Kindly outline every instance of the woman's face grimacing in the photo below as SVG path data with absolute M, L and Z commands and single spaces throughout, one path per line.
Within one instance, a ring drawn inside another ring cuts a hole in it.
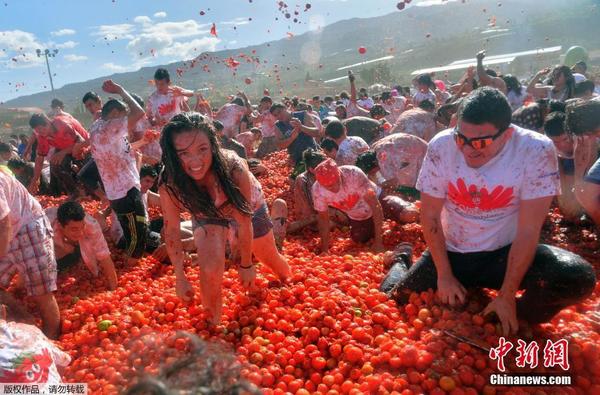
M 210 141 L 206 134 L 197 130 L 191 130 L 176 135 L 173 139 L 173 143 L 182 166 L 187 175 L 196 181 L 200 181 L 205 177 L 212 164 L 212 149 Z

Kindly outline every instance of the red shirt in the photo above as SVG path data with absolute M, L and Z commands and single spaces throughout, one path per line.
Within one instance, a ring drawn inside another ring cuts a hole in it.
M 74 118 L 68 115 L 59 115 L 54 117 L 51 123 L 55 130 L 54 135 L 44 137 L 37 135 L 38 144 L 37 151 L 39 155 L 46 156 L 51 146 L 56 148 L 58 150 L 62 150 L 72 146 L 81 139 L 85 140 L 89 140 L 89 135 L 86 129 Z

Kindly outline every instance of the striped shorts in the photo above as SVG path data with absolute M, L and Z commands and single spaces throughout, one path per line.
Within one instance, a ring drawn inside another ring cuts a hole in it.
M 23 226 L 10 244 L 8 253 L 0 259 L 0 287 L 7 288 L 16 273 L 20 274 L 24 281 L 27 293 L 31 296 L 40 296 L 56 291 L 57 268 L 55 259 L 51 225 L 45 215 Z

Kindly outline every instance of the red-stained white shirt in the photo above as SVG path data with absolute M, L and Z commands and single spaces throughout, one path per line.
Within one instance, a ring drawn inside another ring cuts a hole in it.
M 146 113 L 149 119 L 154 119 L 158 127 L 162 127 L 171 120 L 172 117 L 183 112 L 186 100 L 185 96 L 175 95 L 170 91 L 166 94 L 162 94 L 156 91 L 147 99 L 146 109 Z
M 378 194 L 378 189 L 375 184 L 370 181 L 360 168 L 353 166 L 340 166 L 341 178 L 341 186 L 339 192 L 332 192 L 320 185 L 318 181 L 313 184 L 312 189 L 312 196 L 315 210 L 319 212 L 323 212 L 327 210 L 329 206 L 336 208 L 344 212 L 352 219 L 358 221 L 367 220 L 373 216 L 371 208 L 364 198 L 370 193 Z
M 0 220 L 8 217 L 11 224 L 12 233 L 10 240 L 14 238 L 23 226 L 44 215 L 43 209 L 39 203 L 16 178 L 0 169 Z
M 84 227 L 81 239 L 78 241 L 83 262 L 93 275 L 97 276 L 99 272 L 98 267 L 98 262 L 110 257 L 110 251 L 100 225 L 92 216 L 86 214 L 84 221 Z M 57 207 L 46 208 L 45 212 L 52 226 L 54 233 L 54 242 L 55 246 L 64 247 L 64 236 L 62 232 L 62 228 L 57 219 Z
M 238 134 L 241 121 L 247 110 L 246 107 L 240 106 L 236 104 L 232 103 L 227 103 L 221 107 L 215 116 L 215 119 L 220 121 L 223 124 L 224 128 L 223 132 L 227 137 L 232 138 Z
M 135 152 L 131 147 L 128 140 L 128 118 L 125 116 L 120 118 L 109 120 L 100 119 L 94 122 L 90 129 L 91 135 L 91 151 L 98 168 L 104 187 L 107 198 L 112 201 L 120 199 L 126 196 L 128 191 L 134 187 L 140 189 L 140 180 L 136 162 Z
M 56 347 L 36 326 L 22 323 L 10 322 L 0 319 L 0 383 L 20 383 L 25 384 L 48 383 L 56 384 L 62 382 L 57 366 L 64 367 L 68 366 L 71 361 L 70 356 Z
M 478 168 L 469 167 L 454 140 L 453 131 L 449 129 L 438 134 L 431 140 L 416 186 L 419 191 L 440 199 L 445 199 L 441 217 L 447 250 L 462 253 L 496 250 L 512 243 L 517 233 L 518 217 L 521 201 L 560 195 L 560 183 L 556 150 L 551 140 L 544 135 L 511 125 L 514 129 L 513 134 L 498 154 L 487 163 Z

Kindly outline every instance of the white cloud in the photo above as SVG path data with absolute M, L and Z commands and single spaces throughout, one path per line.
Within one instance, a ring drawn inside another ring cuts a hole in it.
M 156 12 L 154 15 L 155 18 L 165 18 L 167 15 L 167 13 L 163 11 L 159 11 L 161 12 Z
M 77 42 L 71 41 L 67 41 L 67 42 L 56 44 L 55 47 L 59 49 L 68 49 L 76 47 L 78 44 Z
M 236 26 L 245 25 L 250 23 L 248 19 L 249 18 L 242 17 L 238 17 L 234 19 L 233 20 L 220 22 L 217 24 L 226 25 L 232 25 Z
M 6 50 L 1 52 L 4 56 L 8 58 L 4 63 L 7 68 L 20 68 L 36 66 L 42 64 L 43 60 L 36 55 L 36 49 L 45 49 L 44 44 L 41 43 L 33 33 L 27 32 L 20 30 L 12 30 L 10 31 L 0 31 L 0 50 Z
M 173 44 L 173 40 L 169 36 L 156 35 L 142 34 L 131 40 L 127 45 L 127 49 L 135 55 L 140 56 L 151 56 L 151 52 L 157 52 Z
M 36 48 L 41 48 L 42 44 L 37 40 L 36 36 L 32 33 L 19 30 L 14 30 L 10 31 L 0 31 L 0 49 L 3 49 L 15 51 L 22 51 L 32 49 L 35 51 Z
M 423 7 L 435 6 L 440 5 L 444 5 L 450 2 L 458 1 L 456 0 L 425 0 L 415 4 L 416 6 Z
M 133 33 L 135 29 L 134 25 L 130 24 L 117 24 L 113 25 L 101 25 L 96 27 L 97 31 L 92 33 L 93 36 L 99 36 L 99 41 L 105 38 L 108 40 L 112 40 L 133 39 Z
M 144 25 L 139 33 L 132 39 L 128 42 L 127 49 L 136 57 L 151 57 L 152 55 L 165 56 L 193 57 L 194 49 L 213 50 L 220 41 L 210 37 L 205 37 L 198 39 L 192 39 L 192 38 L 208 34 L 208 24 L 199 24 L 193 20 L 170 22 L 163 22 L 152 25 Z M 176 41 L 183 38 L 191 39 L 184 41 Z
M 139 60 L 130 64 L 126 65 L 122 65 L 116 64 L 112 62 L 102 64 L 100 68 L 107 70 L 111 72 L 117 73 L 135 71 L 139 69 L 144 66 L 148 65 L 150 62 L 146 59 L 142 60 Z
M 230 46 L 231 45 L 233 45 L 237 44 L 237 40 L 233 40 L 229 41 Z
M 176 42 L 160 51 L 160 55 L 167 56 L 176 56 L 181 60 L 195 58 L 199 53 L 207 51 L 214 51 L 221 40 L 215 37 L 204 37 L 199 39 L 195 39 L 191 41 L 180 42 Z
M 114 72 L 122 72 L 129 71 L 131 67 L 132 66 L 122 66 L 111 62 L 109 63 L 104 63 L 101 67 L 104 69 Z
M 178 38 L 199 36 L 210 32 L 208 29 L 209 24 L 199 24 L 193 20 L 186 20 L 188 21 L 166 22 L 157 23 L 151 26 L 145 26 L 142 30 L 143 33 L 148 35 L 157 36 L 170 37 L 171 39 Z
M 72 62 L 84 61 L 88 59 L 88 57 L 87 56 L 72 54 L 68 54 L 64 56 L 65 61 L 66 60 Z
M 60 36 L 72 35 L 76 34 L 76 31 L 72 29 L 68 29 L 67 28 L 63 29 L 59 29 L 61 30 L 51 32 L 51 35 L 59 37 Z
M 137 16 L 134 18 L 134 22 L 140 24 L 148 24 L 152 22 L 151 18 L 150 18 L 147 16 Z

